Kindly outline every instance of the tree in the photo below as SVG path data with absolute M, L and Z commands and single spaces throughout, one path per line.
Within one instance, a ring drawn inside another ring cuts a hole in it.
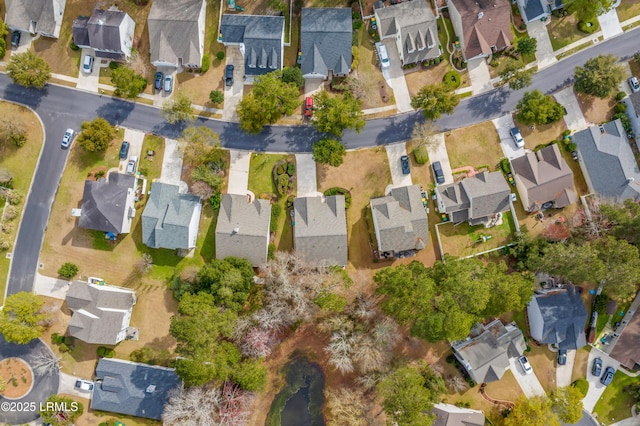
M 304 78 L 301 71 L 299 67 L 285 67 L 282 71 L 282 78 L 283 82 L 288 83 L 292 83 L 300 89 L 304 86 L 305 82 Z
M 7 70 L 10 77 L 14 82 L 25 87 L 34 87 L 40 89 L 44 88 L 51 76 L 51 69 L 48 63 L 43 59 L 37 56 L 32 50 L 25 51 L 27 52 L 12 55 L 7 66 Z
M 0 168 L 0 187 L 11 187 L 14 176 L 13 175 L 8 169 L 4 168 Z
M 611 0 L 568 0 L 565 4 L 568 9 L 571 13 L 575 13 L 579 21 L 589 21 L 594 19 L 599 15 L 610 9 L 612 4 Z
M 623 391 L 630 396 L 636 401 L 636 411 L 640 406 L 640 383 L 633 383 L 628 385 L 623 388 Z
M 97 117 L 92 121 L 84 121 L 81 126 L 82 132 L 77 136 L 77 141 L 85 150 L 92 152 L 102 152 L 106 151 L 110 143 L 115 136 L 115 129 L 108 121 L 101 117 Z
M 163 104 L 162 111 L 166 121 L 170 124 L 175 124 L 195 121 L 195 116 L 191 100 L 184 93 L 180 92 L 171 99 Z
M 44 404 L 40 404 L 40 408 L 39 412 L 43 421 L 54 426 L 69 426 L 73 425 L 75 420 L 83 414 L 83 405 L 80 403 L 68 397 L 55 395 L 50 395 Z
M 523 396 L 517 400 L 515 406 L 504 422 L 505 426 L 537 425 L 554 426 L 561 426 L 557 416 L 552 410 L 552 402 L 547 396 L 536 396 L 529 399 Z
M 600 279 L 605 279 L 605 290 L 610 297 L 616 301 L 621 302 L 632 299 L 637 290 L 638 278 L 640 275 L 640 261 L 638 248 L 630 244 L 625 240 L 618 240 L 610 236 L 595 243 L 595 249 L 597 250 L 598 256 L 604 266 L 604 272 Z
M 582 401 L 583 397 L 579 389 L 573 386 L 567 386 L 558 388 L 551 398 L 554 411 L 562 422 L 573 424 L 582 418 L 582 413 L 583 405 Z
M 2 311 L 0 314 L 0 332 L 8 342 L 20 344 L 26 344 L 39 337 L 45 329 L 44 325 L 51 315 L 43 313 L 42 308 L 45 302 L 44 297 L 27 292 L 18 292 L 7 297 Z
M 440 127 L 431 120 L 427 120 L 420 124 L 416 125 L 412 131 L 411 140 L 416 143 L 416 146 L 424 146 L 427 148 L 435 148 L 439 144 L 439 140 L 435 136 L 440 133 Z
M 147 85 L 147 80 L 143 76 L 136 73 L 133 69 L 126 67 L 118 67 L 118 68 L 111 70 L 111 83 L 116 87 L 115 94 L 118 96 L 122 95 L 128 98 L 134 98 L 144 91 Z
M 556 275 L 565 277 L 570 281 L 576 284 L 580 284 L 585 281 L 594 282 L 599 282 L 600 277 L 604 276 L 604 264 L 600 259 L 596 250 L 589 244 L 580 244 L 582 245 L 557 243 L 549 245 L 544 249 L 544 255 L 540 258 L 531 266 L 538 271 L 544 271 Z
M 344 157 L 346 154 L 346 147 L 338 140 L 331 138 L 324 138 L 314 143 L 313 148 L 313 157 L 316 162 L 320 164 L 326 164 L 333 167 L 338 167 L 343 163 Z
M 517 103 L 517 119 L 526 124 L 535 124 L 539 125 L 548 124 L 560 120 L 563 116 L 563 107 L 558 103 L 549 95 L 545 95 L 538 90 L 534 90 L 525 93 L 522 99 Z
M 267 381 L 267 370 L 263 363 L 263 361 L 258 359 L 248 359 L 242 361 L 232 374 L 233 381 L 246 391 L 260 391 L 264 389 Z
M 0 119 L 0 137 L 2 140 L 2 142 L 8 142 L 18 147 L 23 147 L 27 140 L 27 131 L 25 127 L 22 122 L 18 120 L 17 121 L 15 117 L 11 117 L 7 119 Z
M 67 262 L 62 265 L 58 271 L 58 275 L 68 279 L 70 279 L 77 275 L 79 269 L 78 268 L 75 264 L 68 262 Z
M 139 272 L 143 274 L 148 272 L 152 269 L 153 265 L 153 260 L 152 256 L 148 253 L 143 253 L 140 259 L 136 264 L 136 268 Z
M 503 69 L 499 74 L 499 76 L 504 83 L 509 85 L 512 90 L 519 90 L 531 85 L 532 77 L 534 72 L 533 69 L 524 70 L 524 62 L 514 59 L 507 60 Z
M 603 204 L 599 206 L 599 212 L 607 225 L 609 233 L 619 239 L 624 239 L 636 246 L 640 246 L 640 204 L 635 203 L 633 199 L 626 199 L 622 205 L 614 204 Z
M 219 135 L 206 126 L 189 126 L 182 132 L 182 140 L 186 142 L 183 154 L 183 161 L 187 166 L 192 167 L 207 165 L 217 169 L 224 169 L 224 152 L 220 146 L 220 142 Z
M 210 102 L 215 105 L 220 104 L 224 102 L 224 95 L 222 91 L 218 90 L 211 90 L 209 96 Z
M 251 264 L 247 259 L 232 257 L 228 257 L 224 259 L 214 259 L 203 267 L 198 274 L 198 280 L 195 288 L 199 291 L 204 291 L 214 296 L 216 305 L 238 312 L 242 309 L 254 284 L 254 272 Z
M 0 19 L 0 58 L 4 57 L 6 53 L 6 37 L 9 33 L 9 30 L 6 24 Z
M 282 71 L 274 71 L 256 78 L 252 91 L 240 101 L 237 108 L 237 112 L 240 119 L 240 125 L 243 130 L 248 133 L 258 133 L 262 130 L 264 125 L 273 124 L 284 115 L 291 115 L 299 104 L 298 100 L 299 90 L 295 84 L 291 83 L 286 83 L 282 78 Z
M 353 389 L 342 387 L 335 390 L 333 388 L 325 387 L 326 408 L 330 416 L 331 421 L 329 424 L 341 426 L 364 426 L 370 423 L 369 415 L 373 410 L 365 405 L 362 396 L 362 392 Z
M 317 130 L 323 133 L 329 133 L 341 138 L 345 129 L 349 128 L 358 133 L 366 124 L 362 110 L 362 101 L 356 98 L 348 91 L 343 96 L 329 97 L 326 91 L 323 91 L 313 96 L 314 102 L 314 111 L 311 123 Z
M 576 91 L 604 99 L 610 96 L 614 90 L 616 90 L 622 80 L 625 78 L 626 74 L 622 66 L 617 64 L 618 58 L 610 54 L 606 56 L 602 54 L 586 61 L 584 67 L 576 67 L 575 72 L 575 82 L 574 87 Z
M 411 107 L 418 109 L 422 109 L 424 117 L 428 120 L 432 120 L 440 118 L 442 114 L 452 114 L 459 103 L 459 97 L 449 91 L 444 84 L 431 84 L 423 87 L 416 96 L 411 98 Z
M 528 36 L 517 39 L 516 44 L 516 51 L 523 55 L 531 55 L 535 54 L 537 47 L 537 40 L 534 38 Z

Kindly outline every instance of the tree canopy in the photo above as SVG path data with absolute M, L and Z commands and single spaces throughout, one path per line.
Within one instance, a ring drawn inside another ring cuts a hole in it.
M 587 21 L 595 19 L 599 15 L 605 12 L 611 8 L 612 2 L 611 0 L 567 0 L 565 5 L 571 13 L 575 13 L 579 21 Z
M 631 199 L 626 199 L 622 205 L 604 204 L 599 206 L 599 210 L 610 229 L 610 233 L 618 239 L 623 239 L 636 246 L 640 246 L 640 204 L 638 204 Z
M 305 81 L 300 68 L 296 67 L 285 67 L 282 71 L 282 80 L 286 83 L 292 83 L 296 85 L 299 89 L 303 87 L 305 83 Z
M 617 88 L 626 75 L 625 71 L 621 65 L 617 64 L 618 58 L 613 55 L 602 55 L 588 59 L 583 67 L 575 67 L 575 82 L 574 87 L 576 91 L 604 99 L 610 96 Z
M 534 71 L 533 69 L 525 70 L 523 61 L 510 59 L 506 61 L 503 69 L 499 74 L 499 76 L 506 85 L 507 83 L 512 90 L 519 90 L 525 88 L 531 84 Z
M 195 117 L 194 111 L 192 107 L 192 103 L 189 97 L 182 92 L 178 92 L 174 97 L 163 104 L 162 111 L 166 121 L 171 124 L 174 124 L 194 121 Z
M 142 75 L 138 74 L 132 69 L 128 67 L 119 67 L 111 71 L 111 81 L 116 89 L 114 93 L 118 96 L 123 96 L 129 98 L 134 98 L 144 91 L 147 85 L 147 80 Z
M 314 96 L 314 109 L 311 124 L 320 132 L 333 134 L 338 137 L 341 137 L 345 129 L 349 128 L 359 133 L 366 123 L 363 117 L 362 106 L 362 101 L 355 98 L 349 91 L 341 96 L 329 97 L 326 91 L 322 91 Z
M 115 136 L 115 129 L 108 121 L 100 117 L 98 117 L 93 120 L 83 122 L 81 126 L 82 132 L 77 136 L 77 141 L 85 150 L 92 152 L 102 152 L 106 151 L 110 143 Z
M 518 399 L 510 414 L 504 420 L 504 426 L 511 426 L 534 425 L 557 426 L 561 426 L 558 417 L 553 411 L 553 405 L 551 400 L 546 396 L 536 396 L 529 399 L 524 396 Z
M 568 423 L 573 424 L 582 418 L 583 401 L 582 403 L 583 396 L 581 392 L 577 387 L 571 386 L 565 386 L 557 389 L 551 397 L 554 412 L 558 415 L 559 419 L 564 423 Z
M 517 104 L 517 118 L 524 123 L 529 124 L 535 124 L 539 125 L 548 124 L 560 120 L 563 116 L 563 106 L 557 102 L 549 95 L 544 95 L 540 90 L 534 90 L 525 93 L 523 97 Z
M 83 404 L 65 396 L 52 395 L 47 398 L 46 403 L 40 405 L 39 413 L 43 421 L 52 425 L 53 426 L 72 426 L 77 418 L 83 414 Z
M 12 55 L 7 66 L 8 75 L 16 83 L 25 87 L 34 87 L 39 89 L 43 88 L 51 77 L 51 69 L 48 63 L 31 50 L 27 50 L 26 52 Z
M 418 109 L 422 109 L 425 119 L 432 120 L 440 118 L 442 114 L 452 114 L 460 100 L 458 96 L 451 92 L 443 83 L 426 85 L 422 88 L 415 97 L 411 98 L 411 107 Z
M 528 36 L 526 37 L 518 38 L 516 41 L 516 51 L 523 55 L 531 55 L 535 54 L 537 47 L 537 39 Z
M 342 142 L 332 138 L 324 138 L 314 143 L 313 148 L 313 158 L 317 163 L 329 165 L 333 167 L 338 167 L 343 163 L 344 157 L 346 154 L 346 148 Z
M 42 312 L 42 308 L 45 302 L 44 298 L 29 292 L 20 292 L 11 295 L 6 298 L 4 306 L 0 315 L 0 332 L 8 342 L 20 344 L 26 344 L 39 337 L 45 329 L 46 322 L 51 316 Z

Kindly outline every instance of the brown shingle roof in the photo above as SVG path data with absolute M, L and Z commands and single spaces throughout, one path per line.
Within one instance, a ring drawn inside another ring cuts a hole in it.
M 492 53 L 491 45 L 498 51 L 512 45 L 513 36 L 511 32 L 511 7 L 508 0 L 450 0 L 461 15 L 463 34 L 463 43 L 465 58 L 469 59 L 482 54 L 488 55 Z
M 613 350 L 610 355 L 628 369 L 634 370 L 639 363 L 640 365 L 640 352 L 638 349 L 640 346 L 640 314 L 636 312 L 632 318 L 624 328 L 622 333 L 618 339 Z

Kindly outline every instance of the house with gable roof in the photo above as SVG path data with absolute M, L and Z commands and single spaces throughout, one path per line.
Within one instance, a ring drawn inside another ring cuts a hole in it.
M 303 8 L 301 16 L 300 42 L 301 46 L 301 71 L 305 79 L 320 79 L 325 80 L 330 77 L 337 76 L 345 76 L 350 73 L 352 60 L 352 12 L 350 8 Z
M 86 180 L 79 216 L 78 227 L 117 235 L 129 233 L 131 229 L 132 220 L 136 212 L 134 204 L 135 200 L 136 178 L 132 175 L 123 174 L 112 172 L 107 175 L 107 180 Z
M 444 403 L 436 403 L 431 411 L 435 418 L 431 426 L 485 426 L 485 417 L 482 411 L 472 409 Z
M 29 33 L 33 35 L 40 35 L 51 38 L 58 38 L 59 36 L 66 4 L 66 0 L 6 0 L 6 10 L 4 22 L 12 31 L 16 30 Z
M 564 0 L 517 0 L 516 2 L 524 23 L 526 24 L 532 21 L 539 20 L 544 20 L 548 19 L 554 10 L 561 9 L 564 5 Z
M 107 10 L 96 9 L 90 17 L 80 17 L 73 21 L 72 29 L 73 41 L 79 47 L 93 49 L 96 57 L 119 61 L 127 61 L 131 56 L 135 27 L 135 23 L 131 17 L 125 12 L 121 11 L 114 7 Z

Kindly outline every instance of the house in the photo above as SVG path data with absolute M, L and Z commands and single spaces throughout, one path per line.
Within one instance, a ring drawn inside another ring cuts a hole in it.
M 431 426 L 485 426 L 485 417 L 482 411 L 466 408 L 444 403 L 437 403 L 431 411 L 435 418 Z
M 374 11 L 381 40 L 389 39 L 394 40 L 402 65 L 412 64 L 439 57 L 442 53 L 439 45 L 438 30 L 436 19 L 430 7 L 425 0 L 415 0 L 386 7 L 375 7 Z
M 16 30 L 29 33 L 33 35 L 41 35 L 46 37 L 55 38 L 59 37 L 63 17 L 66 4 L 66 0 L 5 0 L 6 8 L 5 23 L 12 31 Z
M 428 218 L 422 199 L 420 187 L 415 185 L 393 188 L 388 196 L 371 199 L 370 204 L 372 219 L 376 237 L 378 250 L 380 255 L 387 254 L 392 257 L 425 248 L 428 243 Z
M 573 135 L 573 142 L 577 145 L 580 165 L 590 192 L 596 194 L 605 201 L 622 202 L 627 199 L 640 200 L 640 171 L 620 119 L 597 126 L 592 126 Z
M 537 291 L 527 306 L 527 313 L 531 337 L 541 344 L 554 344 L 560 349 L 578 349 L 586 345 L 585 328 L 587 321 L 587 312 L 577 287 L 570 285 L 563 288 L 557 288 Z
M 309 262 L 316 264 L 329 266 L 334 265 L 347 266 L 347 232 L 345 202 L 344 194 L 324 197 L 299 197 L 295 199 L 293 204 L 294 210 L 294 248 L 296 252 Z
M 453 184 L 441 185 L 436 188 L 436 196 L 437 210 L 448 215 L 449 220 L 457 224 L 466 221 L 473 226 L 482 224 L 487 227 L 495 225 L 501 213 L 510 209 L 510 187 L 500 172 L 483 172 Z
M 301 52 L 301 71 L 305 79 L 320 79 L 324 80 L 332 76 L 345 76 L 350 73 L 352 61 L 352 10 L 348 8 L 302 8 L 300 36 Z
M 255 268 L 266 263 L 270 233 L 271 205 L 269 200 L 250 200 L 246 195 L 224 194 L 222 196 L 216 228 L 215 240 L 216 258 L 221 259 L 232 256 L 248 259 Z
M 577 197 L 574 184 L 573 172 L 563 158 L 556 143 L 535 152 L 529 152 L 522 156 L 511 160 L 511 168 L 522 203 L 526 211 L 535 212 L 543 208 L 562 208 L 577 201 Z
M 219 39 L 226 47 L 237 46 L 244 58 L 244 74 L 247 78 L 246 82 L 251 83 L 253 78 L 283 68 L 284 36 L 284 16 L 268 16 L 224 14 L 221 21 Z
M 107 10 L 95 9 L 91 17 L 81 17 L 73 21 L 72 30 L 74 43 L 81 48 L 94 49 L 96 57 L 119 61 L 128 61 L 131 56 L 135 27 L 135 23 L 131 17 L 125 12 L 121 11 L 116 8 L 111 8 Z
M 84 192 L 79 217 L 78 226 L 81 228 L 100 231 L 117 235 L 130 233 L 132 218 L 136 215 L 134 206 L 136 187 L 136 176 L 116 173 L 110 173 L 105 180 L 94 181 L 90 180 L 85 181 Z
M 512 45 L 513 37 L 511 30 L 511 5 L 509 0 L 447 0 L 449 13 L 455 33 L 459 39 L 463 56 L 467 62 L 477 58 L 486 58 Z
M 206 0 L 154 0 L 147 19 L 150 45 L 150 63 L 157 68 L 162 66 L 175 68 L 181 71 L 185 68 L 194 69 L 201 69 L 204 52 L 206 5 Z
M 485 325 L 479 324 L 471 330 L 469 337 L 463 341 L 455 342 L 451 344 L 455 356 L 467 372 L 473 381 L 477 383 L 487 383 L 500 380 L 510 365 L 510 359 L 517 358 L 523 354 L 526 348 L 524 337 L 520 329 L 513 322 L 505 326 L 498 318 Z
M 546 20 L 550 16 L 552 11 L 559 9 L 563 7 L 563 0 L 517 0 L 517 5 L 524 23 L 526 24 L 532 21 L 539 20 Z
M 145 208 L 142 215 L 142 240 L 145 245 L 152 248 L 180 249 L 187 250 L 195 247 L 197 238 L 202 205 L 199 197 L 191 194 L 179 194 L 179 186 L 165 183 L 154 182 Z
M 115 345 L 125 339 L 130 322 L 133 307 L 136 302 L 136 295 L 134 291 L 121 287 L 95 284 L 81 281 L 73 281 L 70 285 L 66 297 L 67 306 L 73 312 L 68 327 L 68 331 L 71 336 L 90 344 L 109 345 Z
M 91 399 L 90 409 L 116 413 L 157 420 L 161 420 L 162 413 L 170 391 L 179 387 L 181 383 L 175 369 L 138 363 L 117 359 L 101 358 L 97 365 L 95 375 L 95 384 Z
M 638 349 L 640 346 L 640 315 L 637 310 L 638 304 L 638 300 L 640 300 L 640 295 L 637 295 L 635 300 L 632 304 L 621 324 L 623 327 L 621 333 L 615 342 L 613 348 L 610 353 L 610 356 L 617 361 L 624 367 L 633 371 L 640 369 L 640 352 Z

